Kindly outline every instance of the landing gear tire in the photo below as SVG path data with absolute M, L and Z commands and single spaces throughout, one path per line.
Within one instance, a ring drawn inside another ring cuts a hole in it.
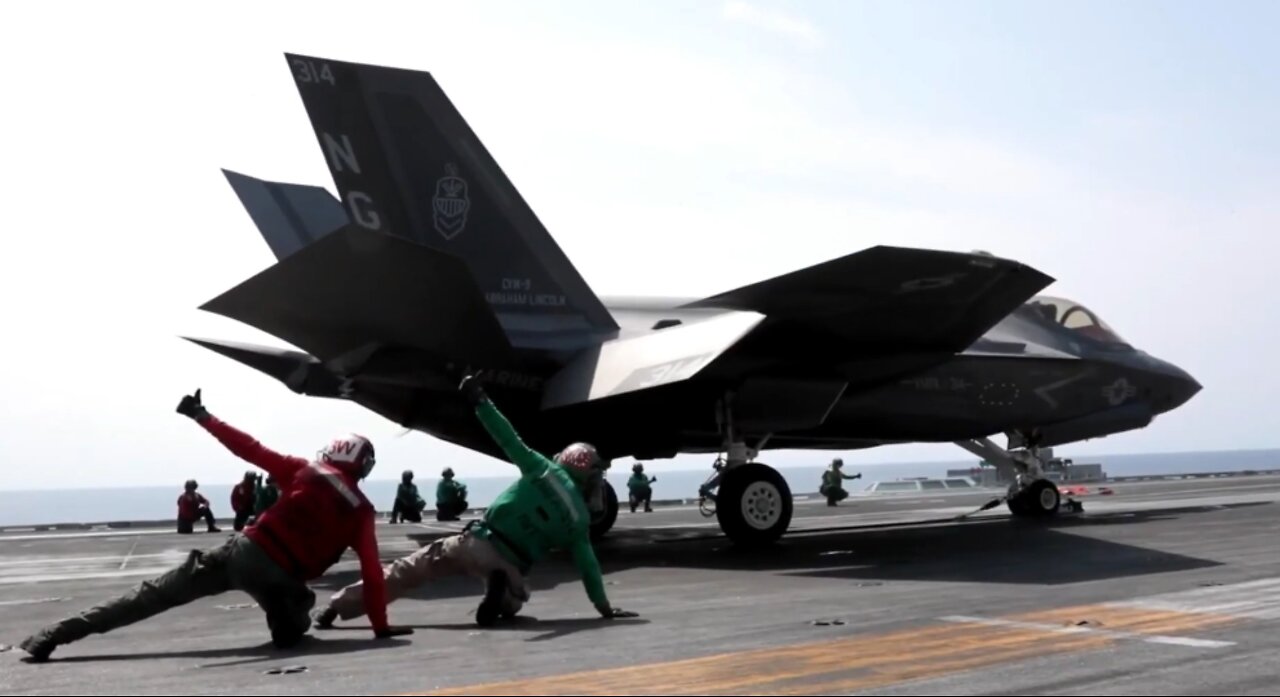
M 1016 517 L 1042 519 L 1051 518 L 1058 514 L 1061 503 L 1061 494 L 1056 485 L 1051 480 L 1041 479 L 1034 482 L 1015 497 L 1009 499 L 1008 506 L 1011 513 Z
M 789 526 L 793 511 L 792 494 L 784 478 L 775 469 L 760 463 L 749 463 L 725 471 L 717 496 L 716 514 L 722 530 L 734 544 L 745 547 L 755 547 L 771 544 L 783 535 Z
M 605 510 L 597 515 L 593 516 L 590 528 L 590 536 L 593 541 L 600 539 L 609 532 L 616 522 L 619 511 L 619 502 L 616 492 L 610 483 L 605 481 L 603 486 L 605 505 Z

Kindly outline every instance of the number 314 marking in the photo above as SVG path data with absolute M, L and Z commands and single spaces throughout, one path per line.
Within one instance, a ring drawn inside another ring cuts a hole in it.
M 323 81 L 336 86 L 336 80 L 328 63 L 322 63 L 318 65 L 313 61 L 300 58 L 294 58 L 293 63 L 295 70 L 295 79 L 302 83 L 310 84 Z

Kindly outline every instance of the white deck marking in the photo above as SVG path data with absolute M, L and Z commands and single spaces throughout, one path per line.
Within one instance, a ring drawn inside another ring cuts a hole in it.
M 120 570 L 124 570 L 132 557 L 138 545 L 140 538 L 135 538 L 133 544 L 121 563 L 119 569 Z
M 1028 622 L 965 616 L 949 616 L 940 618 L 944 622 L 963 624 L 975 624 L 1041 631 L 1058 634 L 1094 634 L 1124 639 L 1140 640 L 1147 643 L 1202 648 L 1224 648 L 1236 645 L 1234 642 L 1199 639 L 1185 637 L 1145 634 L 1080 626 L 1063 626 L 1046 623 Z
M 1107 603 L 1106 606 L 1182 612 L 1205 613 L 1264 620 L 1280 620 L 1280 578 L 1268 578 L 1253 581 L 1194 589 L 1186 591 L 1156 595 L 1133 600 Z

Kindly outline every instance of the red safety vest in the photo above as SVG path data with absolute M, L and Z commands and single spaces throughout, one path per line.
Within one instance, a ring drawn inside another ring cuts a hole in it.
M 299 580 L 310 581 L 323 575 L 351 547 L 360 558 L 366 610 L 375 630 L 387 627 L 385 586 L 374 529 L 375 509 L 359 489 L 356 477 L 333 466 L 275 452 L 260 444 L 257 440 L 210 415 L 200 424 L 239 457 L 267 471 L 274 479 L 281 492 L 279 500 L 261 515 L 255 524 L 245 528 L 244 535 L 257 544 L 282 568 Z

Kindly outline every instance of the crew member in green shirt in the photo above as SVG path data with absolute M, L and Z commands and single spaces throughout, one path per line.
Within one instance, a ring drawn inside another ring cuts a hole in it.
M 465 484 L 456 480 L 454 471 L 450 467 L 442 471 L 442 478 L 437 487 L 436 498 L 437 521 L 457 521 L 462 513 L 468 509 L 467 494 L 467 488 Z
M 257 479 L 257 485 L 255 495 L 254 513 L 255 517 L 259 516 L 277 502 L 280 492 L 273 477 L 269 475 L 265 478 L 265 485 L 263 477 L 260 473 Z
M 638 506 L 643 502 L 645 512 L 652 512 L 651 504 L 652 494 L 651 484 L 656 481 L 656 477 L 649 477 L 644 474 L 643 464 L 637 462 L 633 467 L 633 474 L 628 481 L 630 505 L 631 512 L 635 513 Z
M 405 470 L 402 474 L 402 482 L 398 487 L 396 496 L 390 516 L 389 524 L 396 524 L 398 520 L 406 522 L 422 523 L 422 513 L 426 506 L 426 503 L 419 494 L 417 486 L 413 484 L 414 474 L 412 470 Z
M 835 506 L 849 496 L 848 492 L 843 487 L 843 480 L 853 480 L 861 478 L 861 473 L 854 475 L 845 475 L 842 470 L 844 462 L 839 458 L 835 458 L 828 469 L 824 472 L 820 489 L 820 495 L 826 497 L 830 508 Z
M 530 598 L 525 579 L 534 564 L 554 549 L 569 550 L 594 608 L 606 619 L 638 617 L 635 613 L 612 607 L 607 597 L 600 567 L 589 538 L 591 516 L 583 499 L 592 499 L 603 488 L 604 464 L 593 446 L 575 442 L 550 459 L 526 446 L 512 426 L 488 398 L 475 376 L 466 376 L 458 387 L 475 409 L 478 418 L 512 463 L 518 467 L 522 476 L 498 496 L 481 519 L 470 522 L 461 534 L 442 538 L 407 557 L 399 559 L 384 570 L 388 604 L 424 582 L 452 575 L 467 575 L 484 580 L 487 588 L 475 616 L 478 624 L 485 627 L 516 614 Z M 349 620 L 364 615 L 362 583 L 354 583 L 337 592 L 315 616 L 316 628 L 327 629 L 337 619 Z

